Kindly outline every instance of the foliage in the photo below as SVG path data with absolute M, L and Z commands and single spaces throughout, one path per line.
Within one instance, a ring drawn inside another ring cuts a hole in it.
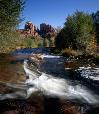
M 42 39 L 38 37 L 27 37 L 29 38 L 25 38 L 22 43 L 23 47 L 30 48 L 38 47 L 42 47 Z
M 49 40 L 46 38 L 44 38 L 43 41 L 43 46 L 45 47 L 49 47 Z
M 0 22 L 1 24 L 0 25 L 1 31 L 4 31 L 2 32 L 7 31 L 11 31 L 16 28 L 16 27 L 20 22 L 21 18 L 20 20 L 20 14 L 23 8 L 24 1 L 22 0 L 0 0 Z
M 17 40 L 19 43 L 19 35 L 16 31 L 16 29 L 18 25 L 21 21 L 21 18 L 20 18 L 22 10 L 23 10 L 24 2 L 23 0 L 0 0 L 0 52 L 5 52 L 5 50 L 9 50 L 11 47 L 14 48 L 15 48 L 17 44 Z
M 94 22 L 96 34 L 96 41 L 98 46 L 99 44 L 99 9 L 96 13 L 92 13 L 92 15 Z
M 9 33 L 9 35 L 8 35 L 4 37 L 5 36 L 0 36 L 0 53 L 6 53 L 11 51 L 12 50 L 16 49 L 20 44 L 21 43 L 20 36 L 18 33 L 14 32 L 13 33 Z M 9 38 L 9 36 L 10 36 L 10 37 Z
M 55 38 L 53 37 L 45 37 L 47 38 L 43 38 L 43 46 L 46 47 L 55 47 L 54 42 L 55 42 Z
M 78 49 L 83 51 L 87 51 L 92 40 L 93 39 L 95 38 L 94 28 L 93 24 L 93 20 L 91 16 L 92 15 L 90 15 L 87 13 L 77 11 L 72 15 L 67 17 L 66 21 L 64 25 L 64 27 L 59 33 L 56 38 L 56 39 L 55 43 L 57 48 L 61 49 L 68 48 Z
M 56 30 L 58 34 L 61 30 L 63 28 L 61 26 L 57 26 Z
M 49 40 L 49 47 L 55 47 L 55 37 L 51 37 Z
M 69 47 L 69 43 L 70 43 L 68 40 L 67 34 L 66 33 L 66 29 L 64 27 L 58 34 L 55 39 L 55 44 L 58 49 L 63 49 L 67 47 Z

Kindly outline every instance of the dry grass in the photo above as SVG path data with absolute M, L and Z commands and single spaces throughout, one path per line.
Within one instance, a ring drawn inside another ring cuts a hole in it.
M 71 49 L 65 48 L 67 49 L 62 50 L 61 53 L 66 56 L 77 56 L 82 54 L 80 51 L 74 50 L 70 48 Z

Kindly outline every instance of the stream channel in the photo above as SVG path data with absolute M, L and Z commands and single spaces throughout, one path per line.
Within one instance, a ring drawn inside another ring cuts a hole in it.
M 98 64 L 91 67 L 86 61 L 82 62 L 78 60 L 73 59 L 53 54 L 50 48 L 36 48 L 32 49 L 23 49 L 17 50 L 8 55 L 6 54 L 0 54 L 0 114 L 40 114 L 38 113 L 47 114 L 79 114 L 83 114 L 92 109 L 92 110 L 96 111 L 92 114 L 99 114 L 99 68 Z M 77 107 L 73 109 L 78 113 L 66 113 L 65 111 L 66 107 L 74 107 L 72 106 Z M 66 106 L 65 108 L 64 110 L 64 106 Z M 60 110 L 63 109 L 63 111 Z

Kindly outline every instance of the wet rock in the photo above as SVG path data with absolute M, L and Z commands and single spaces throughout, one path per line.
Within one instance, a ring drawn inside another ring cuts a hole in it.
M 64 100 L 61 100 L 57 98 L 46 98 L 45 103 L 45 113 L 48 114 L 81 114 L 84 113 L 80 110 L 81 108 L 81 106 L 72 102 Z
M 95 107 L 95 108 L 88 109 L 84 114 L 99 114 L 99 107 Z
M 13 88 L 12 88 L 5 86 L 7 85 L 1 84 L 0 85 L 0 94 L 6 93 L 4 94 L 8 93 L 12 93 L 18 90 Z
M 30 61 L 34 63 L 35 63 L 35 64 L 37 67 L 41 72 L 45 72 L 49 74 L 63 74 L 65 71 L 64 65 L 64 61 L 63 57 L 59 56 L 49 55 L 38 54 L 34 54 L 32 55 L 34 56 L 30 57 Z
M 80 106 L 70 102 L 62 102 L 61 105 L 61 112 L 64 114 L 77 114 L 81 113 L 80 110 Z
M 14 61 L 16 60 L 11 60 L 11 58 L 9 59 L 8 60 L 9 56 L 8 58 L 4 58 L 3 60 L 3 57 L 0 61 L 0 82 L 9 82 L 16 83 L 20 81 L 25 81 L 25 79 L 26 79 L 24 75 L 25 75 L 23 67 L 21 63 L 19 62 Z
M 23 100 L 7 100 L 0 102 L 0 114 L 44 114 L 44 109 L 42 107 L 44 106 L 42 105 L 41 104 L 40 98 L 37 102 L 33 102 L 33 100 L 29 101 Z
M 32 95 L 29 99 L 25 100 L 8 100 L 0 101 L 0 114 L 99 114 L 98 111 L 99 113 L 99 107 L 90 107 L 78 104 L 71 101 L 66 100 L 53 97 L 47 97 L 42 95 L 36 94 L 34 95 Z
M 43 54 L 33 54 L 29 57 L 31 57 L 31 59 L 35 60 L 34 59 L 38 61 L 43 60 L 44 57 Z
M 66 61 L 65 63 L 64 61 L 64 66 L 66 70 L 67 68 L 70 69 L 75 69 L 79 67 L 79 63 L 76 61 Z
M 3 55 L 4 54 L 0 55 L 0 94 L 5 93 L 12 93 L 18 90 L 12 87 L 11 89 L 11 83 L 13 86 L 13 84 L 17 86 L 18 85 L 22 82 L 22 83 L 25 82 L 26 79 L 24 69 L 22 64 L 19 60 L 19 62 L 15 60 L 17 59 L 13 57 L 13 56 L 5 54 Z
M 27 100 L 30 105 L 34 107 L 34 114 L 44 114 L 45 112 L 44 102 L 44 98 L 43 95 L 42 95 L 38 92 L 36 93 L 31 95 L 28 100 Z
M 15 110 L 11 111 L 6 111 L 1 114 L 19 114 L 19 112 Z

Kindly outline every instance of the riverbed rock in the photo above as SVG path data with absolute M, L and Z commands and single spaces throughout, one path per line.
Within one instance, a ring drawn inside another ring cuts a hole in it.
M 21 63 L 19 62 L 15 62 L 17 61 L 12 59 L 14 58 L 12 56 L 4 57 L 6 56 L 2 57 L 1 56 L 0 63 L 0 81 L 3 82 L 9 82 L 16 83 L 20 81 L 25 81 L 26 77 L 23 75 L 25 75 L 23 67 Z
M 48 74 L 63 74 L 65 71 L 64 64 L 64 60 L 62 56 L 47 55 L 39 54 L 34 54 L 32 55 L 34 56 L 30 57 L 30 61 L 34 64 L 35 62 L 35 64 L 40 71 L 42 72 L 46 72 Z
M 2 102 L 2 104 L 0 101 L 0 114 L 82 114 L 79 110 L 79 108 L 80 106 L 76 104 L 69 101 L 62 100 L 55 98 L 51 98 L 39 96 L 34 96 L 34 97 L 33 99 L 33 95 L 31 101 L 30 99 L 28 100 L 7 100 Z
M 73 102 L 60 99 L 56 98 L 46 98 L 45 103 L 45 110 L 46 114 L 80 114 L 84 113 L 80 111 L 81 106 L 74 103 Z
M 13 111 L 6 111 L 1 114 L 19 114 L 19 112 L 15 110 L 11 110 Z
M 10 55 L 0 55 L 0 93 L 4 93 L 5 91 L 5 93 L 15 91 L 14 89 L 10 89 L 12 88 L 5 86 L 8 84 L 18 84 L 22 82 L 22 83 L 25 82 L 26 79 L 24 70 L 23 66 L 21 62 L 16 62 L 16 59 Z

